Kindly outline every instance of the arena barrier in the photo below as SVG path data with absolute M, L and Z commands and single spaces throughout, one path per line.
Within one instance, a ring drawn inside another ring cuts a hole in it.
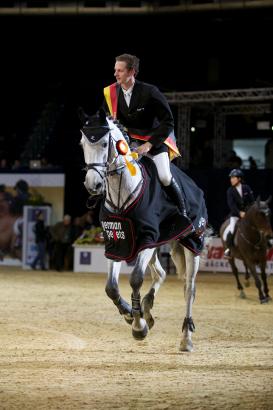
M 74 245 L 74 269 L 73 267 L 74 272 L 84 272 L 103 273 L 107 273 L 108 269 L 107 268 L 107 260 L 104 255 L 105 249 L 104 245 Z M 130 274 L 133 268 L 133 265 L 128 265 L 126 262 L 122 262 L 121 269 L 120 273 Z
M 104 245 L 74 245 L 74 272 L 82 272 L 107 273 L 107 260 L 104 255 Z M 228 261 L 224 257 L 224 249 L 220 238 L 213 238 L 209 245 L 201 256 L 200 261 L 200 271 L 217 272 L 231 272 L 231 268 Z M 160 250 L 161 262 L 165 270 L 169 273 L 175 273 L 175 269 L 173 268 L 172 264 L 168 264 L 166 257 L 170 249 L 169 244 L 161 246 Z M 267 266 L 266 270 L 267 274 L 273 274 L 273 247 L 268 251 L 267 262 Z M 129 274 L 132 270 L 133 264 L 128 265 L 127 263 L 123 262 L 122 263 L 121 273 Z M 246 272 L 243 264 L 240 260 L 236 259 L 236 264 L 240 272 Z
M 231 268 L 228 260 L 224 259 L 224 249 L 220 238 L 213 238 L 210 243 L 206 250 L 201 258 L 200 265 L 200 271 L 224 272 L 231 272 Z M 267 265 L 266 270 L 267 274 L 273 274 L 273 248 L 268 250 L 267 261 Z M 237 267 L 240 272 L 246 272 L 243 264 L 240 260 L 236 259 L 235 261 Z

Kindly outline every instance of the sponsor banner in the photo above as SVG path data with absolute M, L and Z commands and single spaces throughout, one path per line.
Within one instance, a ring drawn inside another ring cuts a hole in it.
M 200 270 L 204 271 L 225 272 L 230 272 L 232 271 L 228 260 L 224 258 L 224 249 L 220 238 L 213 238 L 210 242 L 206 250 L 201 257 L 200 262 Z M 266 271 L 269 275 L 273 273 L 273 247 L 268 251 L 267 258 L 267 264 Z M 237 259 L 235 261 L 237 267 L 240 272 L 245 272 L 245 270 L 243 262 Z

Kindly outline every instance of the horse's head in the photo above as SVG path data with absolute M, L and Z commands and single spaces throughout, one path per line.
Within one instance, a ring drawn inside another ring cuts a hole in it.
M 127 142 L 128 138 L 120 125 L 110 117 L 107 117 L 103 110 L 95 115 L 89 116 L 81 110 L 80 114 L 82 139 L 80 143 L 83 149 L 86 166 L 87 171 L 84 184 L 91 196 L 95 196 L 102 195 L 105 190 L 105 178 L 109 175 L 117 173 L 123 169 L 128 163 L 124 154 L 129 155 L 131 154 L 129 146 Z
M 258 230 L 263 233 L 268 237 L 273 237 L 273 234 L 271 224 L 271 213 L 270 209 L 268 205 L 271 201 L 271 197 L 270 197 L 265 201 L 261 201 L 259 196 L 255 202 L 253 206 L 251 207 L 253 210 L 253 222 Z

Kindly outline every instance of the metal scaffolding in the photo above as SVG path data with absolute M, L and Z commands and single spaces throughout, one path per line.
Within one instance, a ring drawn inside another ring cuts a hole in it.
M 226 115 L 233 115 L 256 114 L 270 114 L 272 111 L 271 103 L 265 103 L 265 101 L 273 101 L 273 88 L 254 88 L 250 89 L 240 89 L 193 92 L 174 92 L 165 94 L 169 103 L 178 107 L 177 128 L 177 141 L 178 147 L 183 156 L 177 160 L 178 165 L 188 169 L 190 161 L 190 125 L 191 111 L 193 107 L 206 106 L 208 110 L 214 114 L 214 137 L 213 141 L 214 167 L 219 168 L 223 166 L 223 149 L 226 133 Z

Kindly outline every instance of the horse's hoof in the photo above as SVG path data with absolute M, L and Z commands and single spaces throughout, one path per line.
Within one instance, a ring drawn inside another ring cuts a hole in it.
M 127 324 L 132 325 L 134 319 L 133 318 L 130 313 L 125 314 L 123 315 L 125 320 Z
M 268 301 L 272 301 L 272 297 L 269 295 L 266 296 L 266 297 Z
M 268 303 L 269 300 L 268 297 L 263 297 L 265 298 L 260 299 L 260 303 L 263 304 Z
M 192 352 L 193 350 L 193 344 L 191 340 L 182 340 L 180 344 L 179 350 L 183 352 Z
M 150 312 L 153 306 L 153 296 L 152 296 L 148 294 L 143 299 L 141 305 L 141 309 L 143 316 L 147 323 L 150 330 L 154 325 L 154 321 L 153 317 Z
M 245 287 L 250 287 L 250 282 L 251 281 L 247 280 L 245 282 Z
M 134 339 L 139 340 L 144 340 L 148 333 L 149 329 L 147 324 L 145 320 L 144 319 L 140 319 L 140 324 L 144 325 L 142 329 L 139 329 L 132 327 L 132 334 L 134 338 Z
M 246 295 L 244 291 L 242 289 L 240 292 L 240 296 L 238 296 L 242 299 L 246 299 Z
M 150 314 L 147 318 L 144 314 L 144 319 L 145 319 L 149 328 L 149 331 L 154 325 L 154 320 L 152 315 Z

